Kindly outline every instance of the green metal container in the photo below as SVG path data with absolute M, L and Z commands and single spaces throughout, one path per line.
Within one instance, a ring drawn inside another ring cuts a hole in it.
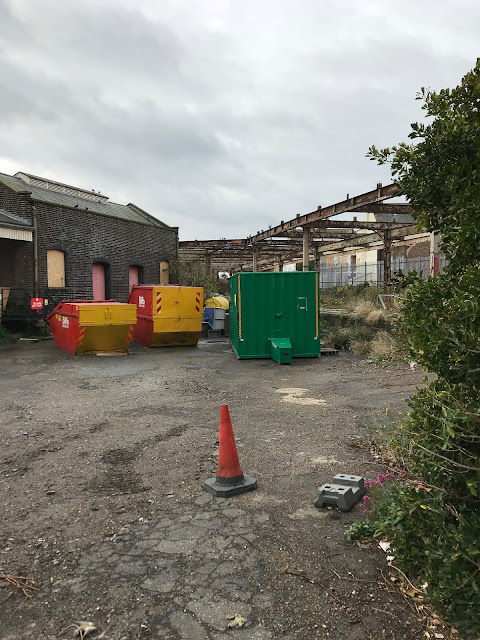
M 318 272 L 279 272 L 243 273 L 237 274 L 230 279 L 230 338 L 234 351 L 239 359 L 254 358 L 272 358 L 278 362 L 286 363 L 291 361 L 291 357 L 318 357 L 320 352 Z

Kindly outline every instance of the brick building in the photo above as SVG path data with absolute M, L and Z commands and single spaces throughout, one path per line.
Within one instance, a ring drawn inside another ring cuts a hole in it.
M 0 173 L 0 288 L 11 295 L 23 291 L 26 298 L 37 296 L 46 297 L 54 301 L 65 298 L 101 299 L 110 298 L 126 301 L 131 285 L 139 282 L 150 283 L 168 282 L 168 263 L 178 255 L 178 228 L 168 226 L 133 204 L 123 205 L 112 203 L 105 195 L 19 172 L 12 176 Z

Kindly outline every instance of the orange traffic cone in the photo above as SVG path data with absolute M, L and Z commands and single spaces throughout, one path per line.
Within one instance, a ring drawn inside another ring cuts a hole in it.
M 250 477 L 243 473 L 240 465 L 228 407 L 228 404 L 221 405 L 220 414 L 219 454 L 218 463 L 218 469 L 216 478 L 207 479 L 203 485 L 204 489 L 220 497 L 227 497 L 253 490 L 257 488 L 257 482 L 255 478 Z

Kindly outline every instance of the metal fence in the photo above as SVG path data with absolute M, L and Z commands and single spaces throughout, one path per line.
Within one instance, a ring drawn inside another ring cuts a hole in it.
M 325 289 L 338 287 L 346 285 L 355 285 L 367 282 L 372 285 L 382 285 L 384 268 L 383 261 L 378 262 L 360 263 L 351 265 L 343 264 L 336 266 L 326 266 L 320 265 L 320 287 Z M 401 270 L 405 274 L 414 270 L 425 280 L 430 274 L 430 261 L 429 257 L 414 258 L 396 257 L 392 259 L 392 275 Z M 440 259 L 440 271 L 445 265 L 445 259 Z

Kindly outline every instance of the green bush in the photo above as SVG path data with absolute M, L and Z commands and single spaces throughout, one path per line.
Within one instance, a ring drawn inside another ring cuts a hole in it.
M 450 270 L 426 281 L 417 281 L 407 288 L 399 328 L 402 334 L 408 338 L 412 358 L 428 370 L 434 372 L 452 382 L 466 380 L 480 382 L 480 274 L 478 265 L 467 265 L 460 273 Z
M 376 333 L 376 328 L 357 326 L 356 324 L 342 327 L 336 324 L 330 325 L 322 323 L 322 343 L 339 350 L 350 350 L 354 342 L 370 342 L 374 337 Z
M 202 287 L 204 290 L 204 298 L 206 299 L 218 292 L 219 284 L 219 280 L 212 271 L 208 269 L 204 263 L 200 260 L 187 260 L 180 258 L 170 261 L 171 281 L 183 286 Z
M 362 533 L 385 534 L 391 543 L 397 564 L 422 582 L 428 582 L 427 594 L 439 613 L 456 626 L 462 638 L 472 640 L 480 638 L 480 432 L 480 226 L 478 222 L 480 202 L 480 64 L 479 59 L 474 69 L 465 76 L 458 87 L 434 93 L 423 89 L 419 96 L 430 119 L 429 124 L 413 124 L 410 136 L 417 144 L 401 144 L 391 149 L 370 149 L 369 155 L 381 164 L 389 163 L 401 193 L 410 200 L 418 224 L 428 231 L 442 233 L 442 248 L 449 263 L 442 274 L 420 282 L 412 273 L 405 283 L 405 295 L 399 329 L 407 341 L 411 356 L 427 370 L 439 377 L 412 397 L 410 416 L 399 428 L 398 446 L 412 473 L 422 478 L 431 490 L 427 491 L 423 486 L 395 485 L 386 489 L 374 504 L 365 521 L 352 529 L 351 535 Z
M 426 595 L 439 614 L 453 623 L 464 638 L 479 639 L 480 585 L 480 513 L 475 510 L 464 508 L 459 512 L 448 509 L 441 492 L 424 488 L 422 484 L 416 487 L 400 482 L 391 482 L 383 491 L 364 520 L 353 525 L 347 534 L 350 539 L 371 535 L 386 537 L 391 544 L 395 558 L 394 562 L 401 570 L 410 574 L 411 578 L 427 584 Z
M 0 329 L 0 344 L 6 344 L 13 341 L 13 338 L 10 333 L 8 333 L 5 329 L 1 328 Z
M 409 418 L 401 427 L 404 434 L 404 443 L 408 450 L 404 452 L 409 458 L 413 469 L 428 483 L 442 488 L 446 500 L 463 508 L 463 503 L 480 503 L 476 498 L 480 493 L 480 412 L 478 390 L 473 386 L 463 383 L 451 384 L 443 378 L 439 379 L 418 392 L 412 399 L 410 403 L 411 410 Z

